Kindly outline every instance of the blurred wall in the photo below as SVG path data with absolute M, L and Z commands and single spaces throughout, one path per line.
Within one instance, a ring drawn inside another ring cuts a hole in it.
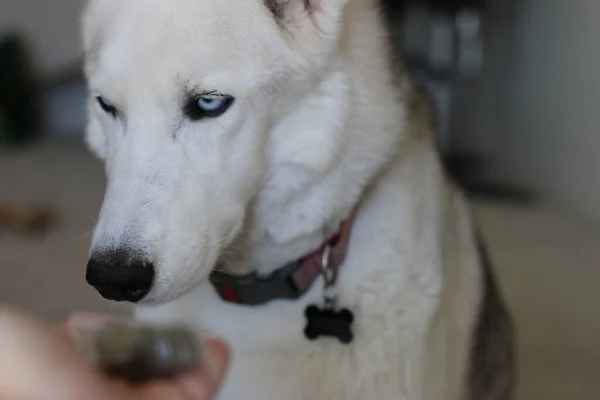
M 458 145 L 487 156 L 491 162 L 490 174 L 505 181 L 533 187 L 549 200 L 600 225 L 600 27 L 600 0 L 491 0 L 487 26 L 486 63 L 483 76 L 477 81 L 464 84 L 472 91 L 468 101 L 463 101 L 454 122 Z
M 485 26 L 486 34 L 486 55 L 483 76 L 462 83 L 453 124 L 455 146 L 487 156 L 491 162 L 489 173 L 505 181 L 527 185 L 539 190 L 548 199 L 600 224 L 600 155 L 600 108 L 600 64 L 600 0 L 489 0 L 490 9 Z M 24 34 L 32 46 L 39 73 L 44 75 L 56 73 L 76 62 L 80 54 L 79 16 L 84 0 L 0 0 L 0 31 L 17 30 Z
M 35 65 L 39 74 L 44 75 L 59 73 L 65 68 L 69 68 L 77 61 L 80 54 L 79 15 L 85 0 L 0 0 L 0 34 L 9 30 L 20 32 L 25 36 L 33 51 Z

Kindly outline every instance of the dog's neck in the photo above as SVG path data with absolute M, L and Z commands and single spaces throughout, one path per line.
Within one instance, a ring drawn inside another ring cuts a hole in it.
M 387 164 L 394 153 L 401 138 L 403 118 L 402 109 L 394 98 L 383 98 L 342 70 L 333 70 L 319 84 L 313 94 L 277 123 L 271 133 L 271 156 L 267 182 L 249 209 L 243 232 L 224 253 L 220 263 L 227 272 L 235 274 L 254 272 L 269 274 L 289 262 L 311 253 L 338 229 L 341 221 L 347 218 L 379 171 Z M 375 127 L 372 119 L 360 114 L 350 114 L 349 109 L 364 112 L 376 112 L 382 116 Z M 374 108 L 351 105 L 357 101 L 366 102 Z M 371 121 L 368 127 L 363 120 Z M 387 80 L 384 73 L 382 85 Z M 384 110 L 387 106 L 394 110 Z
M 220 262 L 229 273 L 242 274 L 257 271 L 262 274 L 267 274 L 291 261 L 314 251 L 334 232 L 357 204 L 367 186 L 372 183 L 377 173 L 385 167 L 396 152 L 405 130 L 405 107 L 399 104 L 396 91 L 389 88 L 396 83 L 390 67 L 390 47 L 381 23 L 364 20 L 380 18 L 374 8 L 361 9 L 363 2 L 351 2 L 345 13 L 345 26 L 336 56 L 328 64 L 328 69 L 317 82 L 306 85 L 301 92 L 282 99 L 277 103 L 293 105 L 273 118 L 276 122 L 270 134 L 269 151 L 270 158 L 266 183 L 248 210 L 247 219 L 242 233 L 225 252 Z M 350 71 L 344 69 L 349 65 L 353 66 Z M 381 26 L 380 31 L 373 26 Z

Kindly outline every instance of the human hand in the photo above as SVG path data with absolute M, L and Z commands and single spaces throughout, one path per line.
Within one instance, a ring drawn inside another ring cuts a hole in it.
M 0 400 L 80 400 L 85 398 L 91 400 L 210 400 L 216 395 L 222 383 L 229 361 L 229 350 L 226 344 L 219 340 L 214 339 L 207 341 L 207 366 L 172 381 L 154 382 L 142 385 L 130 385 L 125 382 L 111 379 L 102 374 L 76 347 L 73 340 L 73 332 L 77 330 L 85 330 L 87 326 L 100 323 L 89 317 L 76 317 L 64 325 L 57 328 L 50 327 L 20 312 L 0 307 Z

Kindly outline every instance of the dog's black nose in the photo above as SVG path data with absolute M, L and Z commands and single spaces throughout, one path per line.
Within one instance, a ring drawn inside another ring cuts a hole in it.
M 114 301 L 122 301 L 136 303 L 142 300 L 151 291 L 155 273 L 153 264 L 140 257 L 133 257 L 127 252 L 114 252 L 112 253 L 93 254 L 87 266 L 86 278 L 87 282 L 97 290 L 104 298 Z

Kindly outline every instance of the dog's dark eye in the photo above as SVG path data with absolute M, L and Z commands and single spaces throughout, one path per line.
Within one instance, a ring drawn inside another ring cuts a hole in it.
M 111 115 L 114 117 L 117 113 L 117 110 L 115 106 L 107 100 L 101 96 L 97 96 L 96 99 L 102 110 Z
M 197 120 L 205 118 L 213 118 L 221 116 L 230 108 L 234 101 L 234 98 L 230 96 L 218 94 L 207 94 L 205 95 L 197 96 L 190 99 L 184 110 L 187 117 L 193 120 Z

